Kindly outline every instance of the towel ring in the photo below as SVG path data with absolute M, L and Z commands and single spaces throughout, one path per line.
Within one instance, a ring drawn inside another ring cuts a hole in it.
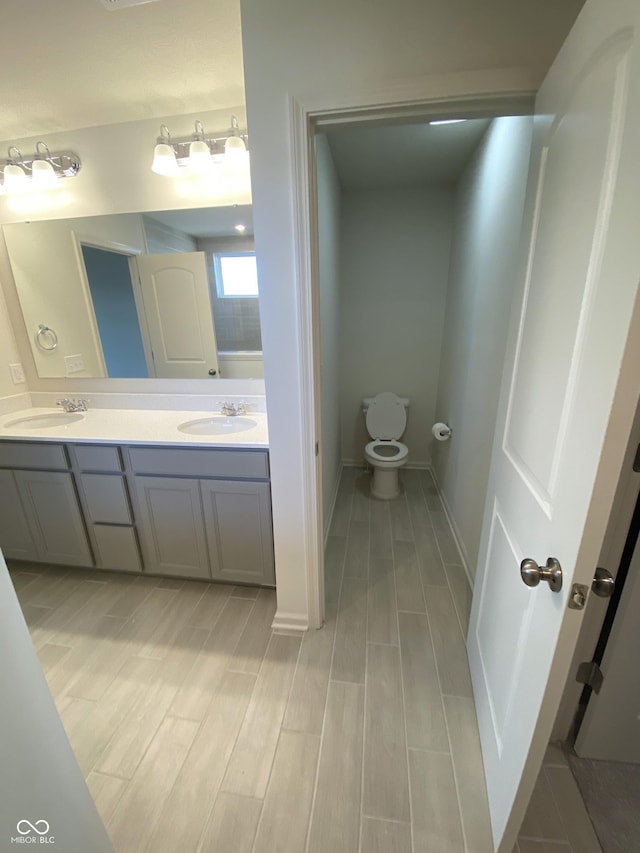
M 48 351 L 54 350 L 58 345 L 58 337 L 54 330 L 43 324 L 39 324 L 36 336 L 36 342 L 41 349 Z M 48 333 L 51 337 L 52 346 L 45 346 L 44 342 L 41 340 L 41 336 Z

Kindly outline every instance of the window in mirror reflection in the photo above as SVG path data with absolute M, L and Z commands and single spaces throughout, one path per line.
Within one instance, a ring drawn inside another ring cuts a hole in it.
M 214 257 L 215 265 L 218 296 L 222 298 L 237 297 L 258 297 L 258 285 L 255 253 L 216 253 Z

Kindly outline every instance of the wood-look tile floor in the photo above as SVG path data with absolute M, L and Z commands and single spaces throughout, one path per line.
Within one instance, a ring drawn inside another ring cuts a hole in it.
M 491 853 L 492 848 L 481 756 L 464 639 L 472 595 L 430 474 L 405 470 L 403 495 L 392 503 L 369 499 L 369 475 L 348 467 L 342 476 L 326 552 L 327 624 L 303 637 L 274 633 L 270 628 L 276 602 L 273 591 L 86 571 L 14 564 L 12 575 L 35 645 L 70 740 L 117 853 L 406 853 Z

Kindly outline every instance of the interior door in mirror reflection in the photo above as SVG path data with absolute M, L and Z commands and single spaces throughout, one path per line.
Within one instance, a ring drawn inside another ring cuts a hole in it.
M 138 267 L 141 289 L 156 375 L 169 378 L 202 378 L 219 375 L 216 343 L 210 299 L 205 255 L 202 251 L 201 252 L 139 255 L 134 259 Z

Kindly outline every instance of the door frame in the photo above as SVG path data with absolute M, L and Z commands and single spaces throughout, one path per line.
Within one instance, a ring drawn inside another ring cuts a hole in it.
M 128 260 L 129 272 L 134 299 L 149 378 L 156 377 L 155 368 L 151 354 L 151 347 L 142 300 L 141 290 L 136 260 L 136 256 L 144 253 L 139 247 L 82 234 L 82 232 L 72 230 L 71 235 L 80 275 L 84 298 L 91 325 L 91 333 L 98 351 L 104 376 L 108 378 L 107 370 L 90 289 L 89 279 L 81 247 L 86 246 L 126 256 Z
M 300 331 L 299 364 L 301 379 L 302 460 L 305 570 L 308 622 L 309 629 L 322 628 L 325 613 L 324 590 L 324 534 L 322 500 L 321 454 L 322 450 L 319 339 L 319 283 L 316 172 L 314 141 L 316 130 L 348 124 L 353 125 L 392 124 L 465 114 L 469 118 L 532 114 L 536 93 L 529 78 L 516 70 L 506 69 L 510 73 L 488 71 L 427 77 L 390 90 L 363 90 L 332 99 L 307 98 L 288 95 L 288 126 L 291 157 L 291 180 L 293 201 L 296 286 Z

